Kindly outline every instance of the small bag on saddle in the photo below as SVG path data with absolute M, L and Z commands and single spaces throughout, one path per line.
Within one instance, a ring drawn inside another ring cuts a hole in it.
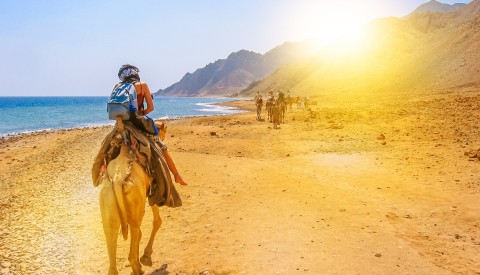
M 130 117 L 130 121 L 139 129 L 153 135 L 157 136 L 159 132 L 157 127 L 155 124 L 153 119 L 147 116 L 141 116 L 135 113 Z

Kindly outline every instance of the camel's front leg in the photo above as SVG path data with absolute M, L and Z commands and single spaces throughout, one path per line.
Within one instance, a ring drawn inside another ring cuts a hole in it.
M 153 226 L 148 244 L 147 245 L 144 250 L 144 254 L 139 261 L 146 266 L 151 266 L 153 265 L 152 261 L 151 256 L 153 252 L 153 244 L 155 236 L 157 232 L 161 226 L 162 222 L 161 218 L 159 214 L 159 206 L 155 204 L 152 206 L 153 220 Z

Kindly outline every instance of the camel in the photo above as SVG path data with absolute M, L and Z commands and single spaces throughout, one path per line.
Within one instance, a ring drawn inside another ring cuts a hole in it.
M 287 97 L 286 101 L 287 107 L 288 105 L 291 113 L 292 111 L 292 106 L 294 102 L 294 99 L 291 97 Z
M 153 215 L 153 226 L 147 246 L 145 247 L 143 256 L 139 259 L 139 245 L 142 234 L 140 227 L 142 223 L 145 211 L 146 196 L 152 182 L 152 178 L 148 175 L 140 164 L 136 161 L 127 144 L 122 143 L 119 155 L 108 163 L 106 170 L 106 177 L 103 177 L 101 184 L 100 197 L 100 206 L 104 232 L 105 234 L 109 259 L 109 270 L 108 274 L 118 274 L 116 266 L 116 258 L 117 240 L 120 228 L 123 238 L 126 240 L 128 236 L 128 227 L 130 227 L 131 240 L 128 259 L 132 269 L 132 274 L 143 274 L 142 268 L 140 262 L 144 265 L 148 266 L 152 266 L 151 256 L 153 251 L 153 244 L 155 236 L 162 223 L 159 213 L 159 206 L 155 204 L 151 207 Z M 121 119 L 117 119 L 118 130 L 123 133 L 123 123 Z M 165 132 L 165 127 L 162 134 L 164 138 Z
M 256 103 L 257 116 L 257 120 L 261 120 L 262 119 L 261 116 L 261 111 L 263 103 L 263 101 L 260 97 L 260 100 L 257 100 Z
M 279 111 L 279 119 L 280 123 L 285 123 L 285 115 L 287 108 L 287 106 L 285 102 L 282 101 L 278 103 Z
M 278 129 L 279 128 L 278 126 L 280 123 L 280 109 L 278 105 L 279 104 L 274 104 L 272 108 L 272 120 L 274 128 L 274 129 Z
M 272 109 L 274 104 L 273 100 L 267 100 L 266 105 L 266 107 L 268 119 L 269 122 L 272 122 Z

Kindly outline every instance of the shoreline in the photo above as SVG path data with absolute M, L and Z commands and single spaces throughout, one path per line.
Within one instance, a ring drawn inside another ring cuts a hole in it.
M 476 121 L 480 120 L 480 114 L 469 111 L 480 98 L 455 94 L 437 94 L 417 100 L 381 98 L 374 105 L 367 102 L 320 102 L 309 111 L 296 109 L 286 114 L 286 123 L 276 129 L 269 123 L 256 120 L 254 101 L 234 101 L 230 104 L 245 109 L 246 113 L 175 119 L 169 122 L 166 140 L 170 153 L 188 186 L 177 186 L 184 204 L 181 208 L 161 208 L 162 226 L 155 241 L 152 268 L 145 267 L 146 274 L 154 274 L 163 267 L 171 274 L 198 274 L 206 270 L 211 274 L 293 274 L 300 272 L 315 274 L 337 273 L 342 274 L 420 273 L 427 274 L 474 273 L 480 271 L 480 264 L 476 259 L 480 251 L 480 211 L 478 201 L 480 190 L 480 161 L 464 155 L 464 151 L 477 143 Z M 92 162 L 111 126 L 48 132 L 0 141 L 0 235 L 0 263 L 7 274 L 55 273 L 104 274 L 109 266 L 98 203 L 99 189 L 92 186 L 90 171 Z M 127 262 L 129 241 L 119 240 L 117 257 L 120 274 L 130 274 Z M 149 236 L 152 219 L 150 210 L 146 207 L 140 251 L 142 251 Z
M 64 128 L 50 129 L 43 129 L 27 131 L 22 132 L 4 133 L 0 133 L 0 141 L 5 140 L 12 138 L 20 138 L 23 136 L 36 135 L 40 135 L 44 133 L 52 132 L 71 131 L 79 130 L 84 129 L 94 129 L 99 128 L 110 127 L 114 125 L 115 121 L 111 120 L 107 123 L 102 123 L 85 126 L 79 127 Z M 187 118 L 204 117 L 217 116 L 221 116 L 233 114 L 237 114 L 247 112 L 246 110 L 242 110 L 237 108 L 232 105 L 228 105 L 227 103 L 220 102 L 218 103 L 205 103 L 205 105 L 216 105 L 230 107 L 235 108 L 232 110 L 239 110 L 233 113 L 217 114 L 213 113 L 214 114 L 198 115 L 185 116 L 171 117 L 162 117 L 153 120 L 155 121 L 166 121 L 177 120 Z M 233 100 L 229 102 L 237 101 L 237 100 Z M 238 100 L 239 101 L 243 100 Z
M 96 115 L 84 117 L 78 113 L 78 109 L 74 110 L 74 115 L 69 117 L 66 121 L 59 122 L 55 119 L 44 116 L 34 124 L 28 121 L 32 119 L 21 114 L 27 113 L 29 109 L 34 103 L 29 102 L 25 103 L 21 103 L 17 100 L 23 97 L 10 97 L 13 101 L 14 108 L 10 111 L 10 109 L 4 109 L 8 122 L 0 130 L 0 139 L 38 132 L 73 129 L 78 129 L 107 126 L 115 123 L 113 120 L 108 120 L 107 116 Z M 209 102 L 208 100 L 215 100 L 215 98 L 196 98 L 199 100 L 207 100 L 202 102 L 193 102 L 193 108 L 188 107 L 181 115 L 170 107 L 169 111 L 170 117 L 162 113 L 162 111 L 154 112 L 149 116 L 155 116 L 155 120 L 182 119 L 180 118 L 197 117 L 228 114 L 240 112 L 227 105 L 223 105 L 224 109 L 216 106 L 223 106 L 217 102 Z M 96 113 L 100 112 L 97 100 L 106 97 L 93 97 L 89 96 L 81 97 L 76 96 L 71 98 L 80 98 L 78 106 L 89 108 L 90 112 Z M 168 101 L 172 100 L 177 101 L 173 106 L 179 105 L 180 109 L 187 107 L 187 105 L 192 103 L 178 101 L 178 97 L 174 98 L 164 97 Z M 70 112 L 64 107 L 55 108 L 55 114 L 51 117 L 62 116 L 66 112 Z M 83 105 L 86 98 L 94 98 L 93 105 L 95 109 L 91 109 L 91 105 Z M 53 108 L 61 102 L 50 101 L 45 108 L 49 110 Z M 160 109 L 167 102 L 165 101 L 158 102 Z M 65 96 L 53 97 L 63 99 L 70 98 Z M 27 97 L 32 98 L 44 99 L 49 97 Z M 20 120 L 19 125 L 13 125 L 16 120 Z M 222 98 L 225 100 L 233 101 L 235 99 Z

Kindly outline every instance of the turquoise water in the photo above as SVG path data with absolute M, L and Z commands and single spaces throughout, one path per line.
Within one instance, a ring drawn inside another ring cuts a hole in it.
M 106 104 L 108 97 L 0 97 L 0 136 L 44 130 L 48 130 L 78 128 L 114 124 L 114 121 L 108 119 L 106 108 Z M 213 105 L 215 103 L 232 101 L 232 99 L 226 98 L 188 98 L 166 97 L 157 97 L 154 99 L 155 109 L 149 116 L 155 119 L 188 117 L 193 116 L 203 116 L 229 114 L 241 112 L 241 110 L 229 107 Z

